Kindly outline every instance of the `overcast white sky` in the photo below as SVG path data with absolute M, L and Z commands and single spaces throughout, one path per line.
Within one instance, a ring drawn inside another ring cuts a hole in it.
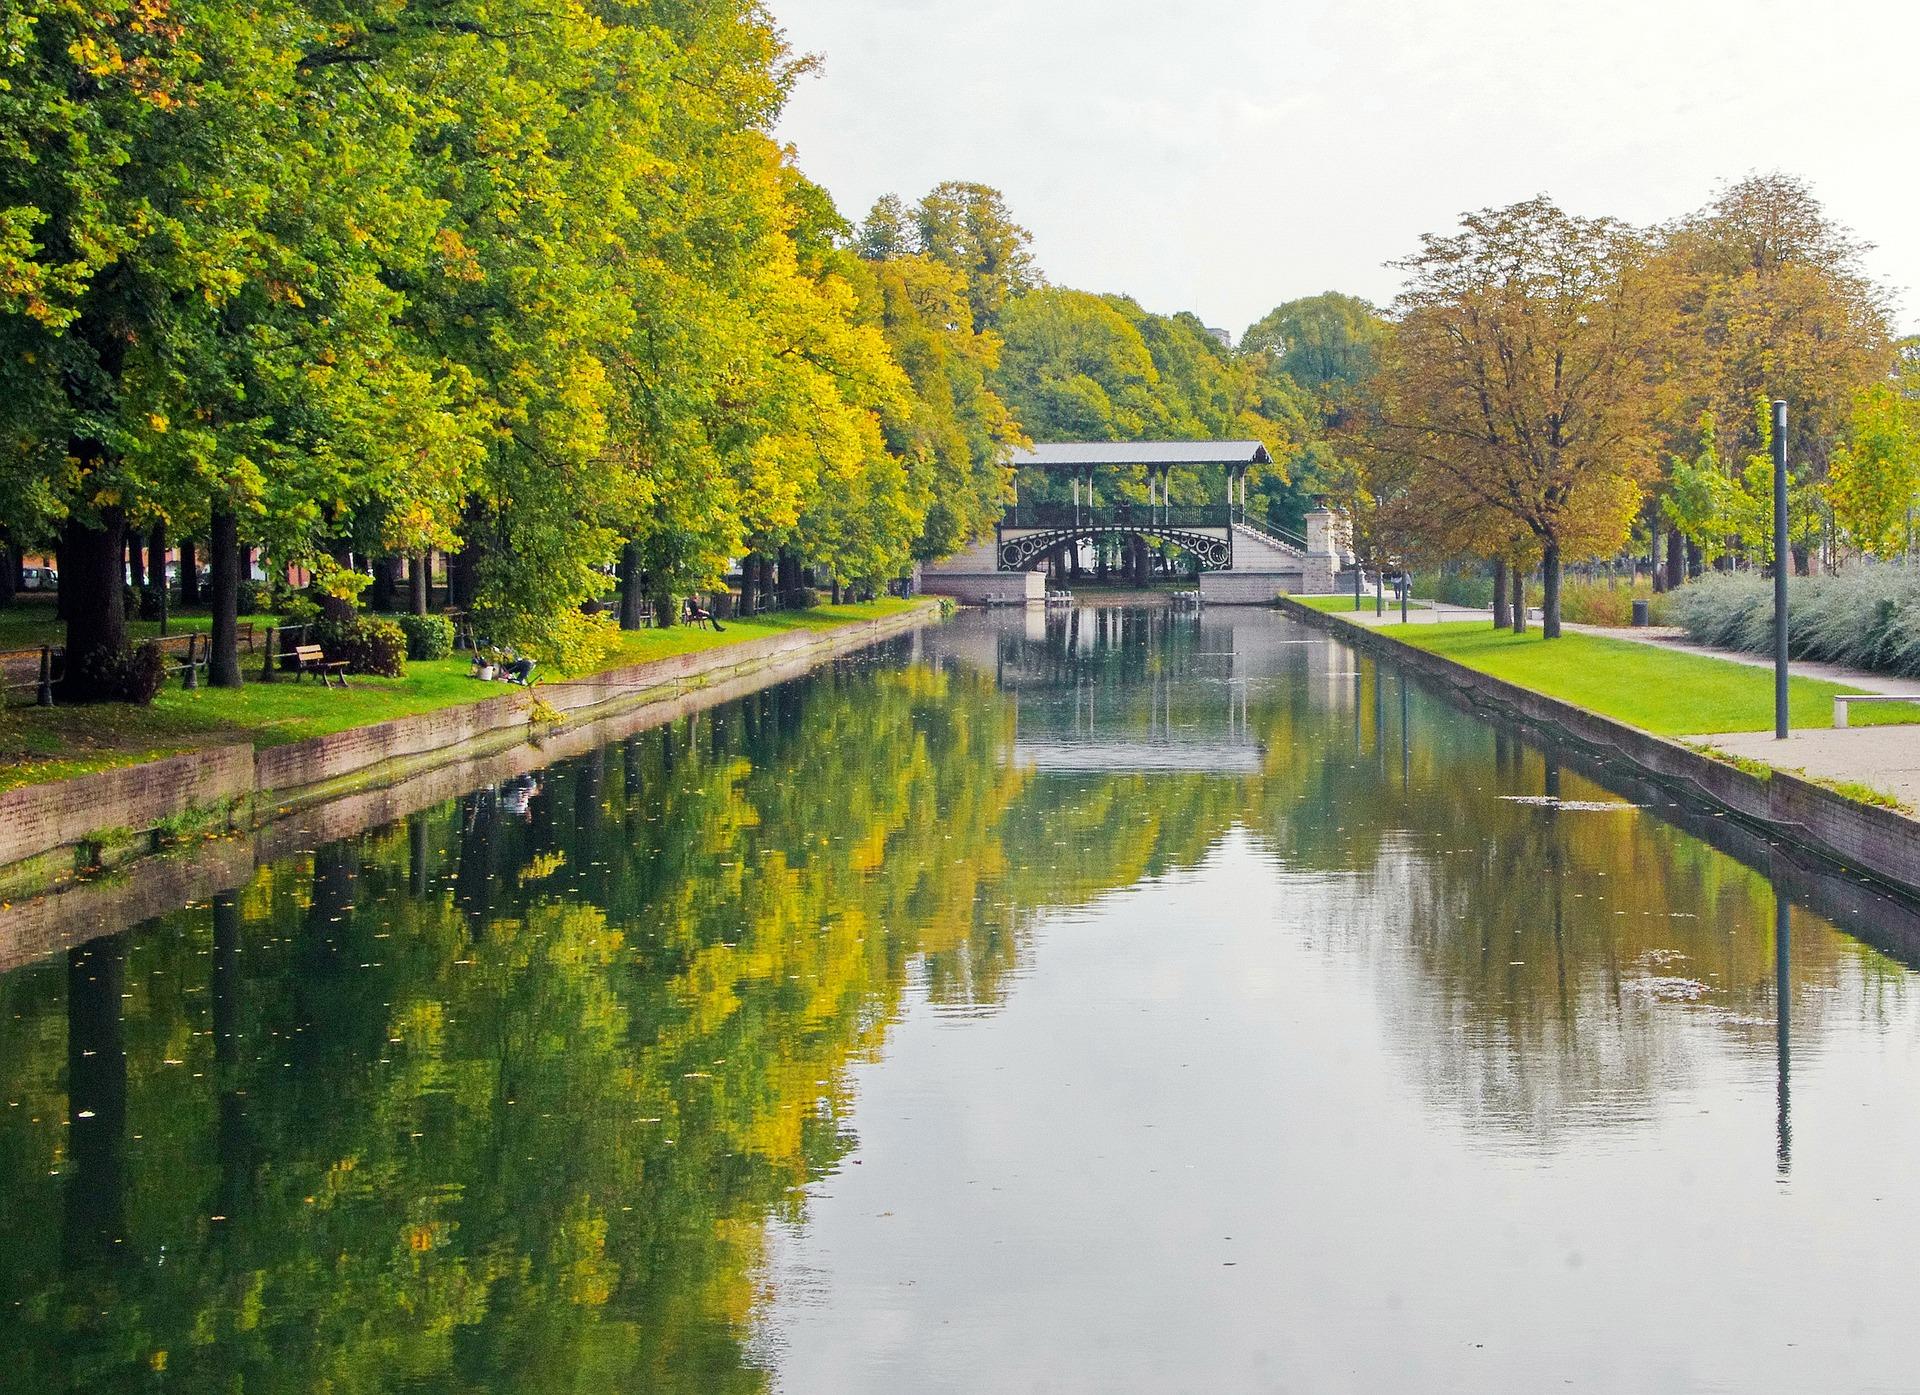
M 804 80 L 781 127 L 806 169 L 857 220 L 882 191 L 913 198 L 944 178 L 972 179 L 1001 187 L 1053 283 L 1130 294 L 1155 311 L 1189 310 L 1237 335 L 1276 302 L 1333 288 L 1388 302 L 1398 279 L 1383 263 L 1411 251 L 1420 232 L 1448 230 L 1459 211 L 1548 193 L 1569 209 L 1652 223 L 1705 204 L 1719 181 L 1777 167 L 1809 179 L 1833 215 L 1876 245 L 1869 270 L 1900 291 L 1904 329 L 1920 306 L 1920 185 L 1912 171 L 1914 62 L 1920 53 L 1920 5 L 1911 0 L 1596 0 L 769 0 L 796 50 L 824 57 L 822 73 Z

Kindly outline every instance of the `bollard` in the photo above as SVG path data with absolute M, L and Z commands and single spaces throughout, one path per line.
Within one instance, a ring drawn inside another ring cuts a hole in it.
M 197 690 L 196 646 L 198 641 L 198 635 L 190 632 L 186 655 L 186 667 L 182 686 L 187 690 Z
M 54 702 L 52 683 L 51 646 L 42 645 L 41 650 L 36 702 L 40 707 L 52 706 Z
M 275 639 L 278 627 L 267 626 L 263 645 L 264 659 L 260 681 L 269 683 L 275 680 Z

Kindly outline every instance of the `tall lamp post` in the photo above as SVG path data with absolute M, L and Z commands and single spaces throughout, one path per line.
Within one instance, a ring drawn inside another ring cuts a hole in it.
M 1787 514 L 1787 454 L 1786 439 L 1787 403 L 1776 398 L 1772 403 L 1774 580 L 1775 737 L 1778 741 L 1788 739 L 1789 731 L 1788 607 L 1788 573 L 1791 563 L 1789 548 Z

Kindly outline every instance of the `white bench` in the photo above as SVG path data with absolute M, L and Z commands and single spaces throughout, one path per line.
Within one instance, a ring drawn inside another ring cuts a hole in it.
M 1837 729 L 1849 728 L 1848 704 L 1864 702 L 1920 702 L 1920 694 L 1837 694 L 1834 698 L 1833 727 Z

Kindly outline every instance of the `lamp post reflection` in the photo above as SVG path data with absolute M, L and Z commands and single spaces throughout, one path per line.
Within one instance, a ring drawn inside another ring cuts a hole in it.
M 1791 909 L 1777 855 L 1772 877 L 1775 911 L 1776 1033 L 1776 1168 L 1782 1180 L 1789 1176 L 1791 1167 L 1790 1066 L 1791 981 L 1790 975 Z

